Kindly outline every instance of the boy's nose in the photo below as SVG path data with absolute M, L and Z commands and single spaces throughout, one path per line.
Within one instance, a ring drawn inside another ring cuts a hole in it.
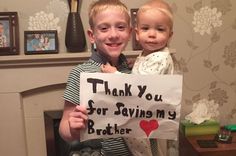
M 114 28 L 113 27 L 110 31 L 110 36 L 109 34 L 110 38 L 117 38 L 119 36 L 118 31 Z

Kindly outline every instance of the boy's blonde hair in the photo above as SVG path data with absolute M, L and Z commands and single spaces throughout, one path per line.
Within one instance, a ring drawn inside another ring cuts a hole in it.
M 119 0 L 98 0 L 94 2 L 90 5 L 89 12 L 89 24 L 92 29 L 94 26 L 94 19 L 98 13 L 99 13 L 109 8 L 116 9 L 114 8 L 118 8 L 122 13 L 124 13 L 127 19 L 128 24 L 130 25 L 130 18 L 128 10 L 125 4 L 123 3 Z
M 155 9 L 160 11 L 169 17 L 171 30 L 173 27 L 173 13 L 171 8 L 168 3 L 162 0 L 150 0 L 147 2 L 139 8 L 137 15 L 137 23 L 138 25 L 139 16 L 141 13 L 151 9 Z

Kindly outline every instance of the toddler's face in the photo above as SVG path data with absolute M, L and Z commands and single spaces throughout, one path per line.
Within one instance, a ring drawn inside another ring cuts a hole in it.
M 172 32 L 170 20 L 168 16 L 158 10 L 155 10 L 151 9 L 140 13 L 138 21 L 138 23 L 136 31 L 136 39 L 138 40 L 142 47 L 144 51 L 144 53 L 148 54 L 154 51 L 157 51 L 167 46 L 168 43 L 171 38 L 172 34 Z
M 88 32 L 90 39 L 91 42 L 96 44 L 97 49 L 101 52 L 107 57 L 112 59 L 113 58 L 118 58 L 119 56 L 126 46 L 129 40 L 131 31 L 130 25 L 128 21 L 127 16 L 118 9 L 114 8 L 109 8 L 97 14 L 93 19 L 94 27 L 90 32 Z

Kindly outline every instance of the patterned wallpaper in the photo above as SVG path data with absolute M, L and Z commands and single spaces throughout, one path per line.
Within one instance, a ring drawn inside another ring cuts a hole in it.
M 202 99 L 214 100 L 220 107 L 220 113 L 219 120 L 222 125 L 230 123 L 236 123 L 236 36 L 236 0 L 165 0 L 172 6 L 174 13 L 174 34 L 170 47 L 176 50 L 176 55 L 184 77 L 182 108 L 182 119 L 187 114 L 191 112 L 192 107 L 194 103 Z M 19 42 L 23 45 L 23 30 L 50 29 L 57 29 L 59 33 L 60 53 L 65 51 L 64 41 L 65 29 L 67 17 L 69 11 L 68 7 L 67 0 L 41 0 L 40 3 L 35 0 L 26 0 L 23 5 L 21 1 L 8 0 L 10 1 L 4 1 L 0 7 L 0 11 L 15 11 L 19 12 L 20 30 L 21 37 Z M 86 30 L 88 26 L 87 17 L 87 9 L 92 0 L 82 1 L 81 12 L 84 28 Z M 130 8 L 138 8 L 145 0 L 140 1 L 134 0 L 122 0 Z M 177 147 L 177 143 L 169 143 L 169 151 L 171 156 L 178 155 Z M 130 43 L 126 50 L 132 50 Z M 21 53 L 23 53 L 23 46 L 21 46 Z
M 236 123 L 236 40 L 235 36 L 236 32 L 236 1 L 230 0 L 176 0 L 174 1 L 169 1 L 173 8 L 175 17 L 174 37 L 173 37 L 171 46 L 175 49 L 184 77 L 184 92 L 182 110 L 182 117 L 183 117 L 190 112 L 193 104 L 201 99 L 213 100 L 220 105 L 220 115 L 219 119 L 221 124 Z
M 236 124 L 236 36 L 236 1 L 232 0 L 167 0 L 172 7 L 174 12 L 174 33 L 171 44 L 172 48 L 176 49 L 176 55 L 184 77 L 182 108 L 181 116 L 183 118 L 192 111 L 193 104 L 202 99 L 213 100 L 219 104 L 219 120 L 221 125 L 233 123 Z M 176 142 L 169 142 L 169 156 L 175 156 L 179 154 L 177 149 L 178 145 Z

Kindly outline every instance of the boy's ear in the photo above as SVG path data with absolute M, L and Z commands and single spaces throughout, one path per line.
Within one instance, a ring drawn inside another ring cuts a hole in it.
M 88 38 L 89 36 L 90 43 L 95 43 L 94 34 L 94 33 L 92 29 L 88 29 L 87 32 Z
M 137 27 L 135 27 L 133 31 L 135 31 L 135 37 L 137 41 L 139 41 L 139 37 Z
M 130 27 L 129 32 L 129 39 L 130 39 L 132 35 L 133 29 L 134 28 Z

